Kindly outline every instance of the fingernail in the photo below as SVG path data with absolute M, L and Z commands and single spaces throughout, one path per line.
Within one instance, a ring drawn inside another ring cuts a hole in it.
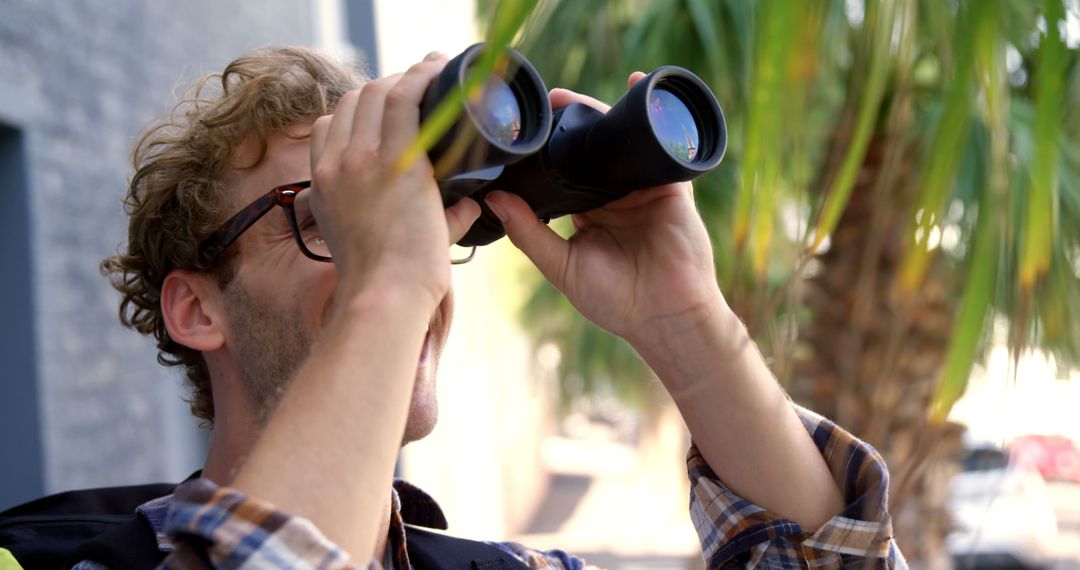
M 438 51 L 433 51 L 424 56 L 424 61 L 433 61 L 440 58 L 443 54 Z
M 485 197 L 485 202 L 487 205 L 495 214 L 504 224 L 510 221 L 510 217 L 506 209 L 499 205 L 493 202 L 489 197 Z

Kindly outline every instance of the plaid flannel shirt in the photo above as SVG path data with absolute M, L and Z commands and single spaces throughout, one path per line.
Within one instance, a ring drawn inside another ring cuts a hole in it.
M 798 524 L 775 515 L 735 495 L 717 477 L 694 446 L 687 455 L 691 486 L 690 511 L 708 568 L 907 568 L 893 538 L 887 503 L 888 474 L 883 459 L 872 447 L 810 411 L 796 407 L 806 429 L 822 454 L 848 506 L 818 529 L 803 530 Z M 139 511 L 157 531 L 160 549 L 172 552 L 161 567 L 166 569 L 239 568 L 355 568 L 382 569 L 384 561 L 372 560 L 361 566 L 351 561 L 346 553 L 327 539 L 310 521 L 277 510 L 273 505 L 201 478 L 181 485 L 174 494 L 143 505 Z M 400 479 L 394 483 L 392 517 L 388 543 L 390 563 L 398 570 L 411 568 L 405 546 L 404 523 L 446 530 L 446 518 L 432 497 Z M 576 570 L 587 568 L 584 561 L 560 551 L 537 551 L 512 542 L 490 543 L 535 569 Z M 92 570 L 100 566 L 84 563 L 76 566 L 76 570 Z

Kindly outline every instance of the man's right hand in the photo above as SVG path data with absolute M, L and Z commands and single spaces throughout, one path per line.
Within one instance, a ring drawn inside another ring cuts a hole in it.
M 369 290 L 401 293 L 434 311 L 450 287 L 448 245 L 460 239 L 479 215 L 479 206 L 471 199 L 462 200 L 444 212 L 430 161 L 424 153 L 401 169 L 398 161 L 418 136 L 420 118 L 419 105 L 429 84 L 448 62 L 445 55 L 433 54 L 404 73 L 370 81 L 360 89 L 345 94 L 332 114 L 317 119 L 311 133 L 311 160 L 313 180 L 313 211 L 330 249 L 339 275 L 337 297 L 347 299 Z

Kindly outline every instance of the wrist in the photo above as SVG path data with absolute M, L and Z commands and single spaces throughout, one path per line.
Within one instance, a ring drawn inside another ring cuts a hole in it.
M 438 306 L 438 302 L 427 302 L 428 298 L 432 297 L 431 293 L 403 287 L 379 286 L 373 284 L 361 288 L 337 290 L 329 316 L 328 325 L 351 327 L 362 323 L 379 322 L 399 326 L 413 324 L 420 326 L 426 326 Z
M 346 272 L 339 269 L 334 297 L 335 309 L 339 307 L 350 313 L 365 312 L 385 307 L 402 310 L 411 309 L 429 316 L 441 302 L 448 292 L 450 284 L 449 263 L 446 263 L 445 275 L 424 273 L 399 267 L 384 268 L 380 271 L 367 270 Z
M 756 354 L 757 350 L 744 325 L 719 294 L 713 301 L 681 314 L 650 320 L 629 342 L 676 399 L 682 393 L 693 390 L 694 384 L 705 379 L 715 381 L 717 370 L 736 366 L 748 350 Z
M 677 314 L 652 317 L 639 326 L 635 332 L 625 338 L 643 358 L 661 358 L 665 355 L 676 355 L 694 350 L 697 346 L 707 344 L 715 348 L 715 342 L 730 343 L 729 337 L 738 329 L 743 328 L 742 323 L 727 304 L 722 295 L 718 295 Z

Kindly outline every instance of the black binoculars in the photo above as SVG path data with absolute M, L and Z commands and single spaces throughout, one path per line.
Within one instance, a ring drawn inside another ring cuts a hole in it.
M 589 211 L 626 195 L 635 190 L 692 179 L 715 168 L 723 158 L 727 140 L 726 123 L 718 101 L 702 80 L 688 70 L 673 66 L 660 67 L 635 84 L 606 114 L 583 104 L 572 104 L 552 112 L 546 86 L 535 68 L 519 53 L 507 47 L 503 66 L 487 78 L 480 93 L 466 93 L 467 77 L 486 46 L 477 43 L 452 59 L 428 88 L 421 106 L 421 120 L 426 119 L 449 93 L 460 92 L 464 111 L 454 125 L 428 151 L 445 207 L 469 195 L 481 205 L 482 214 L 458 245 L 467 246 L 486 245 L 506 235 L 500 220 L 484 203 L 484 194 L 495 189 L 519 194 L 544 222 L 563 215 Z

